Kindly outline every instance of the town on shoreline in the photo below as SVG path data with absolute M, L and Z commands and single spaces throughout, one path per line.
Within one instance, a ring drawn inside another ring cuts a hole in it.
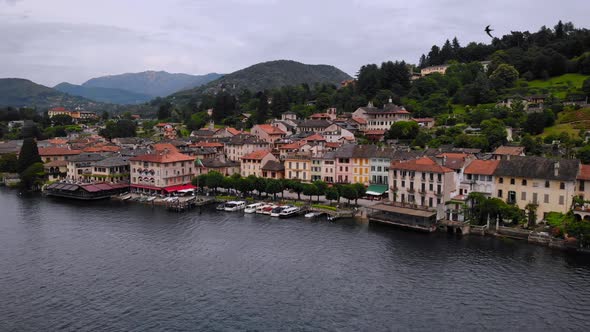
M 183 124 L 163 122 L 154 125 L 156 140 L 134 137 L 108 139 L 98 134 L 101 126 L 91 121 L 82 121 L 84 129 L 62 138 L 16 140 L 0 143 L 0 154 L 7 155 L 37 154 L 43 164 L 41 181 L 36 183 L 51 195 L 79 199 L 100 199 L 125 193 L 163 198 L 206 188 L 212 196 L 223 188 L 244 197 L 287 198 L 308 201 L 329 211 L 336 210 L 342 200 L 362 207 L 361 216 L 370 220 L 428 232 L 441 228 L 452 232 L 501 235 L 527 239 L 532 236 L 535 242 L 561 247 L 584 248 L 582 224 L 590 223 L 590 213 L 583 198 L 588 196 L 585 181 L 590 180 L 590 167 L 575 159 L 553 159 L 526 155 L 524 146 L 503 145 L 488 154 L 479 149 L 444 146 L 414 150 L 402 140 L 385 139 L 388 129 L 397 123 L 412 123 L 425 128 L 434 126 L 434 119 L 416 118 L 402 106 L 389 103 L 380 108 L 369 105 L 350 113 L 340 113 L 334 107 L 302 119 L 292 112 L 284 112 L 281 117 L 245 130 L 217 126 L 211 123 L 206 127 L 193 131 L 187 139 L 178 137 Z M 4 174 L 3 183 L 13 185 L 24 179 L 17 174 Z M 49 110 L 49 117 L 69 115 L 65 108 Z M 359 137 L 372 138 L 370 143 L 359 144 Z M 86 111 L 86 120 L 96 120 L 96 115 Z

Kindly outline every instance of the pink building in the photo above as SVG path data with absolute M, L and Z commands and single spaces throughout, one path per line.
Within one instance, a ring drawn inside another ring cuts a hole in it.
M 286 133 L 279 128 L 268 124 L 262 124 L 258 125 L 254 125 L 251 130 L 251 134 L 259 138 L 259 139 L 272 144 L 276 141 L 285 137 Z

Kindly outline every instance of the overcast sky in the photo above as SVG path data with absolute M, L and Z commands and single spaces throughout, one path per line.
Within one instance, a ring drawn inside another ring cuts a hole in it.
M 469 41 L 490 42 L 482 29 L 489 23 L 497 36 L 515 30 L 537 30 L 541 25 L 553 26 L 560 19 L 582 27 L 590 10 L 590 1 L 574 0 L 494 0 L 485 2 L 469 0 L 239 0 L 136 0 L 50 0 L 0 0 L 0 77 L 22 77 L 50 86 L 65 81 L 78 84 L 97 76 L 149 70 L 203 74 L 211 72 L 228 73 L 262 61 L 289 59 L 311 64 L 332 64 L 354 76 L 362 64 L 394 60 L 403 60 L 413 63 L 435 43 L 440 45 L 448 38 L 457 37 L 463 46 Z

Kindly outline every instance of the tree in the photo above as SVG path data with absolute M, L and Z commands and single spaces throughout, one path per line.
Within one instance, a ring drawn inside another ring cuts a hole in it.
M 507 132 L 504 124 L 500 120 L 496 119 L 486 120 L 482 121 L 481 126 L 483 136 L 486 138 L 490 145 L 490 149 L 492 149 L 506 143 L 507 136 Z
M 386 139 L 414 139 L 418 134 L 419 130 L 419 126 L 417 122 L 413 121 L 398 121 L 393 124 L 390 129 L 385 136 Z
M 588 98 L 589 96 L 590 98 L 590 78 L 586 78 L 588 79 L 585 79 L 582 86 L 582 90 Z
M 585 145 L 585 146 L 579 149 L 577 153 L 577 158 L 584 164 L 590 164 L 590 145 Z
M 35 139 L 31 137 L 23 139 L 23 144 L 21 148 L 17 165 L 17 170 L 20 174 L 32 165 L 36 163 L 43 163 L 39 154 L 37 144 Z
M 262 194 L 265 190 L 267 186 L 267 181 L 265 178 L 252 176 L 250 177 L 249 177 L 253 183 L 254 187 L 254 188 L 258 193 L 259 198 L 263 197 L 262 196 Z
M 128 120 L 120 120 L 116 121 L 112 120 L 107 122 L 105 128 L 100 130 L 99 134 L 104 137 L 108 139 L 116 138 L 121 137 L 136 137 L 136 128 L 137 126 L 134 121 Z
M 165 103 L 160 105 L 158 109 L 157 116 L 158 120 L 163 120 L 167 119 L 171 117 L 173 107 L 171 103 L 167 102 Z
M 356 189 L 353 185 L 348 184 L 346 185 L 339 186 L 340 196 L 343 197 L 348 200 L 348 204 L 350 205 L 350 201 L 358 199 L 358 193 Z
M 318 195 L 319 190 L 318 189 L 314 184 L 305 184 L 303 188 L 303 194 L 310 197 L 309 198 L 310 204 L 312 201 L 312 196 L 317 195 Z
M 44 171 L 43 162 L 36 162 L 27 167 L 24 171 L 20 173 L 20 183 L 21 187 L 27 190 L 38 189 L 42 185 L 44 176 L 45 175 Z
M 303 192 L 304 188 L 303 184 L 300 182 L 296 181 L 292 181 L 290 184 L 290 189 L 297 193 L 298 199 L 299 200 L 301 200 L 301 193 Z
M 500 64 L 492 73 L 490 76 L 490 80 L 493 88 L 498 89 L 510 88 L 514 87 L 519 75 L 517 69 L 510 65 L 506 64 Z
M 325 193 L 325 197 L 330 201 L 338 201 L 340 197 L 340 195 L 338 191 L 335 187 L 327 188 L 327 189 Z
M 217 194 L 217 188 L 222 186 L 223 184 L 224 176 L 220 173 L 216 171 L 212 171 L 207 174 L 207 177 L 205 182 L 204 182 L 208 188 L 212 188 L 214 189 L 214 193 Z
M 110 115 L 108 111 L 103 111 L 102 115 L 101 116 L 102 120 L 106 121 L 107 120 L 110 118 Z
M 328 186 L 326 182 L 319 180 L 317 180 L 312 183 L 316 186 L 317 190 L 317 197 L 319 203 L 319 198 L 321 195 L 325 195 L 328 188 Z
M 268 179 L 266 185 L 265 192 L 273 195 L 273 198 L 276 202 L 277 197 L 277 193 L 285 191 L 283 186 L 282 181 L 273 179 Z
M 73 120 L 72 117 L 66 114 L 59 114 L 52 117 L 51 118 L 51 122 L 56 126 L 62 126 L 69 125 L 73 124 Z
M 18 166 L 18 159 L 16 154 L 14 153 L 10 153 L 6 154 L 0 155 L 0 173 L 2 172 L 13 173 L 17 172 Z
M 356 183 L 352 185 L 357 194 L 355 200 L 355 205 L 358 205 L 358 198 L 360 198 L 364 196 L 366 192 L 366 189 L 364 185 L 360 183 Z
M 265 122 L 267 120 L 268 116 L 269 107 L 268 103 L 268 99 L 265 93 L 264 92 L 260 92 L 259 94 L 258 92 L 258 103 L 257 105 L 255 119 L 257 124 L 261 124 Z
M 542 143 L 540 138 L 534 138 L 530 135 L 529 134 L 525 134 L 521 139 L 520 145 L 521 144 L 524 148 L 525 146 L 525 151 L 530 155 L 541 155 L 542 151 Z M 589 154 L 588 156 L 590 157 L 590 149 L 589 152 L 588 150 Z

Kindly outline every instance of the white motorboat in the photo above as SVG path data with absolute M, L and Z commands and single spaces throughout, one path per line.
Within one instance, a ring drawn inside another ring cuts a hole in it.
M 279 213 L 279 218 L 287 218 L 295 216 L 299 214 L 300 213 L 300 209 L 301 208 L 292 206 L 293 207 L 288 207 L 283 210 Z
M 245 213 L 256 213 L 258 208 L 265 205 L 264 203 L 254 203 L 246 206 L 244 210 Z
M 273 209 L 274 210 L 277 206 L 273 204 L 271 204 L 267 206 L 263 209 L 263 214 L 270 215 L 271 215 Z
M 270 214 L 271 217 L 279 217 L 280 213 L 284 210 L 290 207 L 291 206 L 278 206 L 273 209 L 272 210 Z
M 241 210 L 245 209 L 246 205 L 246 202 L 244 201 L 230 201 L 225 204 L 224 210 L 228 212 L 240 211 Z

